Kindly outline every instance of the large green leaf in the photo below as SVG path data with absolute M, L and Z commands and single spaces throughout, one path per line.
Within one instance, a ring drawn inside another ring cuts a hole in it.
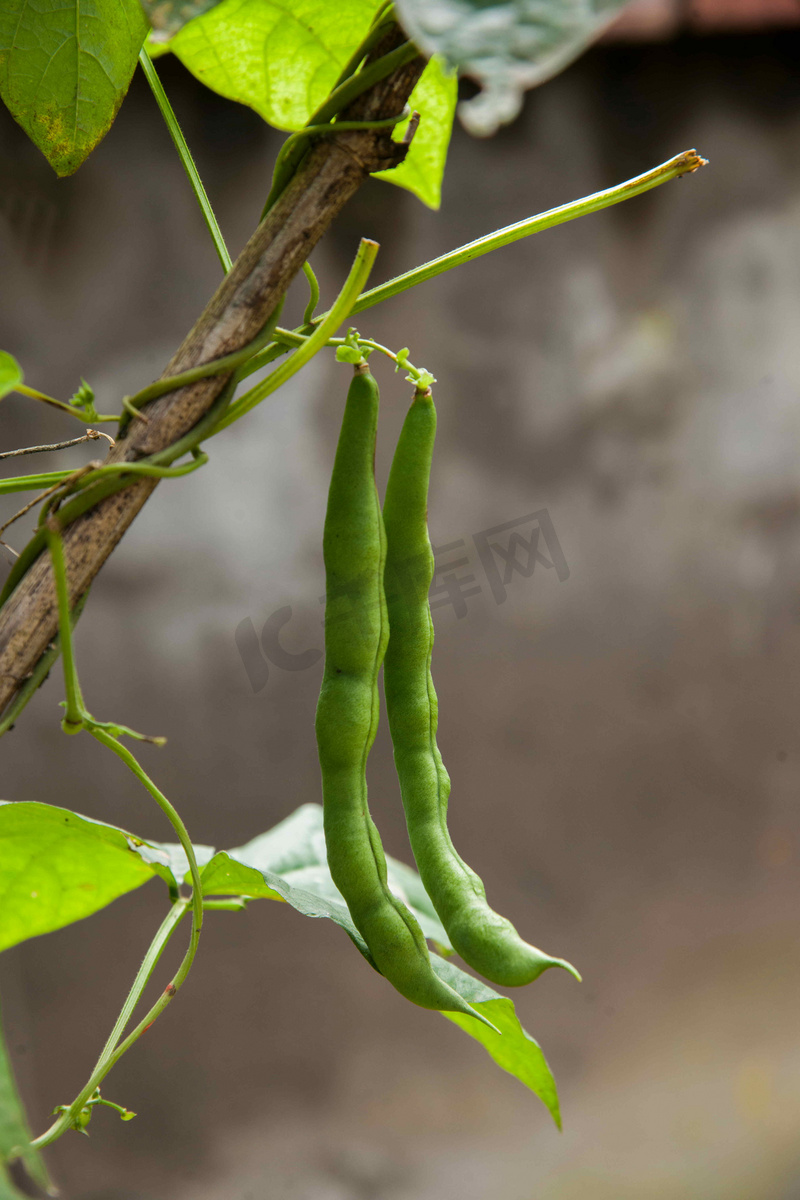
M 301 128 L 330 91 L 343 65 L 364 35 L 375 10 L 375 0 L 342 0 L 333 6 L 325 0 L 298 0 L 290 6 L 267 0 L 225 0 L 192 21 L 166 44 L 198 79 L 223 96 L 249 106 L 276 128 L 293 131 Z M 456 77 L 444 75 L 441 59 L 427 66 L 409 102 L 421 114 L 421 124 L 404 163 L 394 170 L 376 173 L 379 178 L 410 190 L 433 209 L 439 207 L 442 178 L 455 109 Z M 164 52 L 165 46 L 156 44 L 149 47 L 154 56 Z M 403 122 L 394 135 L 399 138 L 406 128 Z
M 0 399 L 16 389 L 19 384 L 23 382 L 23 371 L 13 356 L 4 351 L 0 351 Z
M 127 90 L 148 28 L 139 0 L 2 0 L 0 7 L 0 95 L 15 118 L 61 177 L 73 173 L 108 131 Z
M 285 130 L 298 130 L 327 96 L 345 62 L 366 33 L 376 7 L 375 0 L 295 0 L 290 4 L 268 0 L 225 0 L 184 27 L 169 43 L 171 50 L 197 78 L 219 94 L 254 108 L 268 123 Z
M 74 814 L 68 810 L 32 802 L 0 803 L 0 951 L 29 938 L 55 930 L 94 913 L 118 897 L 138 887 L 153 877 L 154 869 L 143 860 L 127 834 L 115 828 Z
M 21 1158 L 30 1176 L 42 1189 L 51 1190 L 51 1184 L 43 1161 L 39 1153 L 30 1146 L 30 1132 L 22 1104 L 18 1094 L 0 1023 L 0 1200 L 24 1200 L 23 1194 L 11 1185 L 3 1164 L 13 1158 Z
M 554 76 L 578 56 L 618 14 L 629 0 L 396 0 L 396 10 L 407 32 L 426 54 L 441 53 L 449 64 L 480 82 L 483 90 L 478 96 L 460 106 L 461 120 L 471 132 L 481 137 L 494 133 L 499 126 L 513 120 L 520 110 L 524 91 Z
M 362 954 L 374 966 L 370 954 L 329 874 L 325 855 L 321 805 L 306 804 L 273 829 L 240 848 L 216 855 L 201 872 L 205 894 L 224 895 L 242 894 L 285 901 L 306 916 L 330 918 L 346 931 Z M 517 1019 L 513 1002 L 434 953 L 431 958 L 435 972 L 500 1030 L 500 1034 L 467 1016 L 454 1013 L 441 1014 L 483 1045 L 498 1066 L 517 1078 L 543 1101 L 560 1129 L 559 1105 L 555 1081 L 538 1043 L 524 1030 Z M 390 887 L 413 910 L 427 936 L 450 946 L 416 871 L 387 857 Z
M 158 874 L 172 890 L 188 878 L 186 858 L 180 847 L 146 840 L 63 809 L 40 804 L 0 802 L 0 949 L 89 915 Z M 328 918 L 345 930 L 366 960 L 376 965 L 327 869 L 321 805 L 305 804 L 272 829 L 239 848 L 214 854 L 210 846 L 195 847 L 206 897 L 237 896 L 285 901 L 305 916 Z M 518 1024 L 513 1003 L 436 953 L 430 958 L 437 973 L 496 1027 L 499 1033 L 468 1017 L 450 1013 L 442 1014 L 482 1044 L 494 1061 L 540 1097 L 559 1124 L 558 1100 L 554 1080 L 538 1043 Z M 447 951 L 451 950 L 444 930 L 415 870 L 387 857 L 389 885 L 416 916 L 426 936 Z
M 420 124 L 403 163 L 393 169 L 376 173 L 376 177 L 408 189 L 431 208 L 438 209 L 441 201 L 441 186 L 452 129 L 457 96 L 457 80 L 454 73 L 445 73 L 442 57 L 437 56 L 428 63 L 410 97 L 409 106 L 420 113 Z M 406 121 L 394 129 L 395 140 L 400 140 L 407 126 Z
M 302 806 L 272 829 L 241 847 L 217 854 L 201 872 L 205 895 L 245 895 L 284 900 L 306 915 L 328 917 L 345 928 L 361 951 L 371 961 L 365 944 L 353 925 L 344 900 L 333 881 L 327 864 L 322 806 L 310 803 Z M 447 950 L 452 949 L 439 919 L 416 871 L 387 855 L 387 870 L 390 889 L 414 914 L 425 934 Z
M 520 1024 L 512 1000 L 500 995 L 480 981 L 460 970 L 451 963 L 433 954 L 432 962 L 438 975 L 485 1015 L 499 1031 L 499 1033 L 458 1013 L 445 1013 L 441 1014 L 482 1044 L 493 1059 L 501 1068 L 518 1079 L 538 1096 L 549 1110 L 558 1128 L 562 1126 L 556 1084 L 549 1066 L 538 1043 Z

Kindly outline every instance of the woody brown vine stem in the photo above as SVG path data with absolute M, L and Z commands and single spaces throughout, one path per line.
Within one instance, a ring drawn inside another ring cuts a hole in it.
M 314 146 L 281 196 L 270 209 L 162 375 L 162 379 L 237 350 L 252 340 L 270 317 L 290 283 L 339 212 L 371 172 L 397 165 L 407 148 L 392 142 L 390 129 L 340 133 Z M 0 610 L 0 714 L 28 678 L 58 630 L 58 607 L 49 555 L 40 555 Z M 101 501 L 62 532 L 72 605 L 85 591 L 158 484 L 148 477 Z M 106 463 L 132 462 L 163 450 L 190 431 L 217 398 L 230 376 L 212 376 L 159 398 L 147 406 L 147 422 L 133 421 L 106 457 Z M 341 116 L 352 121 L 383 120 L 402 110 L 422 70 L 424 61 L 417 57 L 358 97 Z M 369 57 L 380 58 L 404 41 L 403 33 L 395 26 Z

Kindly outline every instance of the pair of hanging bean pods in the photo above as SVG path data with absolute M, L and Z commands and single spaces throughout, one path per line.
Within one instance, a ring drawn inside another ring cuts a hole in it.
M 381 511 L 374 475 L 379 398 L 378 386 L 365 364 L 360 364 L 349 389 L 331 478 L 323 540 L 326 575 L 325 668 L 315 720 L 322 779 L 325 834 L 330 871 L 379 970 L 400 993 L 419 1006 L 483 1017 L 435 973 L 424 935 L 415 917 L 389 888 L 383 845 L 368 808 L 366 765 L 379 720 L 378 674 L 383 663 L 386 702 L 396 765 L 411 845 L 423 884 L 457 953 L 486 978 L 505 987 L 530 983 L 549 967 L 560 966 L 578 975 L 566 961 L 549 956 L 522 940 L 512 924 L 489 908 L 482 882 L 456 852 L 446 826 L 450 782 L 436 742 L 438 706 L 430 670 L 434 631 L 427 597 L 435 568 L 427 526 L 427 498 L 437 417 L 430 389 L 417 390 L 400 434 Z

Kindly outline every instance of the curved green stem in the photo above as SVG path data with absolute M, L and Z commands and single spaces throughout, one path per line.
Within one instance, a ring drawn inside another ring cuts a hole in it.
M 261 215 L 262 220 L 288 185 L 305 153 L 312 138 L 330 136 L 343 132 L 386 128 L 390 128 L 409 117 L 409 110 L 406 105 L 401 113 L 388 118 L 371 121 L 322 121 L 310 123 L 289 136 L 281 148 L 276 160 L 273 176 L 273 182 Z
M 356 71 L 358 64 L 384 35 L 388 25 L 394 23 L 393 18 L 388 18 L 385 4 L 379 10 L 367 35 L 343 69 L 334 88 L 323 103 L 309 118 L 304 127 L 290 136 L 281 148 L 274 167 L 272 185 L 261 215 L 262 220 L 292 179 L 314 136 L 328 136 L 349 130 L 375 129 L 394 126 L 408 115 L 406 108 L 400 116 L 378 121 L 341 121 L 331 124 L 337 116 L 360 95 L 393 72 L 420 55 L 412 41 L 406 41 L 391 51 Z
M 313 320 L 316 307 L 319 302 L 320 294 L 319 284 L 315 273 L 309 262 L 307 261 L 303 263 L 303 271 L 309 286 L 309 300 L 305 309 L 303 319 L 304 325 L 311 324 Z
M 102 729 L 93 728 L 88 731 L 99 741 L 113 751 L 125 764 L 158 804 L 172 826 L 177 838 L 187 857 L 192 884 L 193 938 L 199 937 L 203 919 L 203 907 L 202 886 L 193 846 L 185 826 L 177 811 L 146 773 L 129 749 L 120 743 Z M 188 969 L 187 965 L 182 975 L 180 971 L 173 982 L 177 989 L 179 975 L 181 983 Z
M 119 734 L 132 732 L 123 727 L 97 722 L 86 710 L 78 678 L 72 641 L 72 619 L 69 607 L 69 589 L 62 543 L 57 520 L 51 517 L 43 531 L 51 554 L 57 596 L 66 696 L 66 713 L 63 724 L 67 732 L 87 731 L 97 740 L 118 756 L 150 794 L 169 821 L 187 858 L 192 884 L 191 902 L 179 899 L 161 927 L 141 967 L 120 1015 L 89 1080 L 77 1098 L 34 1143 L 38 1148 L 53 1141 L 72 1125 L 103 1079 L 114 1065 L 155 1020 L 180 989 L 194 960 L 202 928 L 204 911 L 201 879 L 191 839 L 178 812 L 146 773 L 130 750 L 118 741 Z M 118 1041 L 165 945 L 190 902 L 192 911 L 192 929 L 188 948 L 175 976 L 145 1017 L 122 1043 Z
M 302 344 L 303 336 L 300 329 L 306 329 L 305 324 L 296 331 L 286 331 L 276 328 L 274 335 L 275 340 L 263 350 L 256 355 L 237 371 L 237 382 L 241 381 L 288 352 L 290 344 L 298 346 Z M 283 335 L 290 332 L 296 333 L 297 340 L 290 343 Z M 308 335 L 314 331 L 314 326 L 321 318 L 315 318 Z
M 73 646 L 71 616 L 68 585 L 62 540 L 59 531 L 48 525 L 44 530 L 51 556 L 56 587 L 59 617 L 59 631 L 61 635 L 61 650 L 64 672 L 66 700 L 64 721 L 69 725 L 82 726 L 85 713 L 85 708 L 76 669 Z
M 169 940 L 190 907 L 189 899 L 181 898 L 173 904 L 148 949 L 121 1011 L 95 1066 L 95 1070 L 115 1048 Z
M 79 420 L 85 425 L 88 420 L 94 423 L 108 423 L 119 419 L 115 414 L 105 415 L 99 414 L 95 411 L 73 405 L 60 401 L 24 384 L 18 384 L 12 391 L 40 401 L 58 409 Z
M 351 270 L 334 304 L 311 336 L 307 337 L 290 358 L 267 377 L 233 403 L 226 414 L 218 423 L 215 432 L 227 427 L 253 408 L 267 396 L 281 386 L 320 350 L 349 314 L 352 306 L 368 278 L 379 248 L 377 243 L 369 239 L 362 239 Z
M 469 243 L 363 293 L 353 308 L 351 315 L 355 315 L 446 271 L 501 247 L 573 219 L 590 214 L 632 198 L 701 167 L 707 162 L 692 149 L 643 174 L 616 186 L 516 223 Z M 280 357 L 289 345 L 300 345 L 304 334 L 303 326 L 293 331 L 276 327 L 275 342 L 253 357 L 240 375 L 240 379 Z M 328 316 L 324 312 L 313 319 L 316 326 Z
M 60 653 L 60 633 L 58 633 L 42 656 L 38 660 L 30 676 L 16 694 L 13 701 L 0 719 L 0 736 L 11 730 L 19 716 L 44 681 Z M 87 589 L 75 604 L 71 614 L 71 624 L 74 629 L 88 599 L 89 589 Z
M 147 403 L 159 397 L 206 378 L 231 372 L 246 362 L 271 340 L 283 306 L 283 297 L 279 302 L 261 330 L 251 341 L 237 350 L 169 377 L 155 381 L 132 396 L 126 398 L 128 412 L 137 410 Z M 122 434 L 129 423 L 122 414 L 118 436 Z
M 191 473 L 207 464 L 209 460 L 208 455 L 195 447 L 192 451 L 193 461 L 177 467 L 156 466 L 146 460 L 138 463 L 118 463 L 101 465 L 90 470 L 78 480 L 75 480 L 75 485 L 65 489 L 57 496 L 53 495 L 43 502 L 37 526 L 43 526 L 50 510 L 57 499 L 61 501 L 76 490 L 82 490 L 99 480 L 107 478 L 118 478 L 122 476 L 162 478 L 178 478 Z
M 369 53 L 385 35 L 389 25 L 396 22 L 392 10 L 393 6 L 390 0 L 378 8 L 373 18 L 373 22 L 365 37 L 344 66 L 334 85 L 334 90 L 338 88 L 355 74 L 359 66 Z
M 73 475 L 73 470 L 63 470 L 23 476 L 0 480 L 0 495 L 17 493 L 22 491 L 37 490 L 43 488 L 48 488 L 61 482 Z
M 164 90 L 155 67 L 145 49 L 139 51 L 139 63 L 155 98 L 200 208 L 225 274 L 231 269 L 232 261 L 208 197 L 177 119 Z
M 30 1143 L 38 1148 L 51 1144 L 76 1123 L 76 1119 L 99 1085 L 117 1061 L 160 1013 L 175 993 L 178 975 L 126 1041 L 118 1045 L 119 1039 L 169 940 L 189 907 L 189 900 L 181 899 L 174 903 L 164 920 L 148 950 L 120 1014 L 87 1083 L 70 1106 L 64 1109 L 50 1128 Z M 196 940 L 184 957 L 183 967 L 190 953 L 194 956 Z
M 308 127 L 327 123 L 333 120 L 338 112 L 342 111 L 359 96 L 378 82 L 419 56 L 419 51 L 412 41 L 406 41 L 388 53 L 368 64 L 360 71 L 346 80 L 332 91 L 320 107 L 312 114 L 307 123 Z
M 501 247 L 566 222 L 598 211 L 632 198 L 681 176 L 696 170 L 708 162 L 690 149 L 645 173 L 615 186 L 518 222 L 471 242 L 365 292 L 351 311 L 355 315 L 446 271 Z

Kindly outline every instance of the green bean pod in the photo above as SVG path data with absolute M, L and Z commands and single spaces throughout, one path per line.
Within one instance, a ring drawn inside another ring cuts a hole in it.
M 386 863 L 380 837 L 369 812 L 366 779 L 367 756 L 375 738 L 379 715 L 378 675 L 389 635 L 383 581 L 386 540 L 374 478 L 374 461 L 379 397 L 377 384 L 365 366 L 359 366 L 349 389 L 331 480 L 323 539 L 326 574 L 325 665 L 315 724 L 322 778 L 324 822 L 328 861 L 333 880 L 346 901 L 354 923 L 365 940 L 377 968 L 404 997 L 425 1008 L 465 1013 L 485 1022 L 484 1018 L 434 973 L 425 939 L 417 921 L 388 887 Z
M 384 667 L 384 686 L 395 760 L 411 844 L 422 881 L 455 949 L 466 962 L 488 979 L 504 987 L 529 984 L 549 967 L 560 966 L 581 978 L 568 962 L 552 957 L 523 941 L 512 924 L 489 907 L 481 878 L 457 854 L 447 827 L 447 810 L 451 784 L 437 744 L 438 704 L 430 669 L 434 635 L 428 595 L 435 567 L 427 526 L 427 498 L 436 426 L 436 411 L 429 389 L 416 393 L 399 438 L 388 481 L 383 511 L 387 540 L 385 579 L 390 632 Z

